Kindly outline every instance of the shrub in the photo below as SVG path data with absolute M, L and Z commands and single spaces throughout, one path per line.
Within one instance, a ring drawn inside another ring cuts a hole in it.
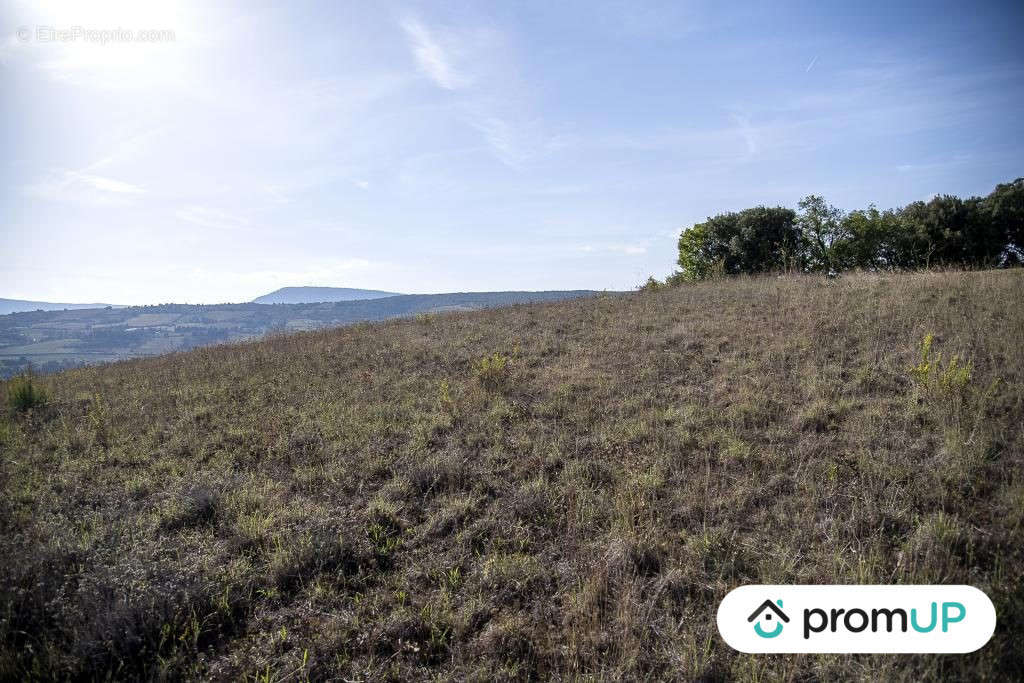
M 477 362 L 475 368 L 475 376 L 482 386 L 489 391 L 498 391 L 507 386 L 510 375 L 510 357 L 496 352 L 490 356 L 486 356 Z
M 25 412 L 45 405 L 48 399 L 47 393 L 42 387 L 35 383 L 31 377 L 25 375 L 13 378 L 8 387 L 8 402 L 11 408 L 17 412 Z
M 644 291 L 657 291 L 664 288 L 666 284 L 658 280 L 652 276 L 650 276 L 647 281 L 639 286 L 637 290 Z

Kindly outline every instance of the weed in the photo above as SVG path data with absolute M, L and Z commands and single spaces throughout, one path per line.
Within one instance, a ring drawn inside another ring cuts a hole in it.
M 449 382 L 443 379 L 439 384 L 438 391 L 438 404 L 442 413 L 454 419 L 456 416 L 456 405 L 451 394 Z
M 932 347 L 934 339 L 934 334 L 930 333 L 923 338 L 920 349 L 920 362 L 909 371 L 911 375 L 923 390 L 945 396 L 949 396 L 962 393 L 971 381 L 972 362 L 963 363 L 959 356 L 954 355 L 943 364 L 943 356 L 941 352 L 932 357 Z

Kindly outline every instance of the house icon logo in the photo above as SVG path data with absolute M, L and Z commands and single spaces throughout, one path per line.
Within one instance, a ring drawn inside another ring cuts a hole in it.
M 789 617 L 781 610 L 783 603 L 780 598 L 774 602 L 766 600 L 748 617 L 747 622 L 755 622 L 754 629 L 758 636 L 765 638 L 775 638 L 781 634 L 784 624 L 790 621 Z

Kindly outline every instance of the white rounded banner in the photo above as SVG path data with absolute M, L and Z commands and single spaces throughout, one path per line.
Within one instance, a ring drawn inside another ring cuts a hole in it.
M 750 585 L 737 588 L 726 595 L 717 611 L 717 626 L 724 640 L 736 650 L 747 653 L 968 653 L 981 648 L 992 637 L 996 622 L 995 608 L 985 593 L 968 585 Z

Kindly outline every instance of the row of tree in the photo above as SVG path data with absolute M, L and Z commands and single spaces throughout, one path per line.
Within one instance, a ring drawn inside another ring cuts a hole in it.
M 1000 267 L 1024 263 L 1024 177 L 998 186 L 987 197 L 963 199 L 949 195 L 936 196 L 928 202 L 918 201 L 898 209 L 880 210 L 874 206 L 846 213 L 828 204 L 821 196 L 811 195 L 799 202 L 798 211 L 780 207 L 759 207 L 714 216 L 684 231 L 678 240 L 680 270 L 668 278 L 670 283 L 701 280 L 723 275 L 789 271 L 835 273 L 852 269 L 885 270 L 926 268 L 931 266 Z

